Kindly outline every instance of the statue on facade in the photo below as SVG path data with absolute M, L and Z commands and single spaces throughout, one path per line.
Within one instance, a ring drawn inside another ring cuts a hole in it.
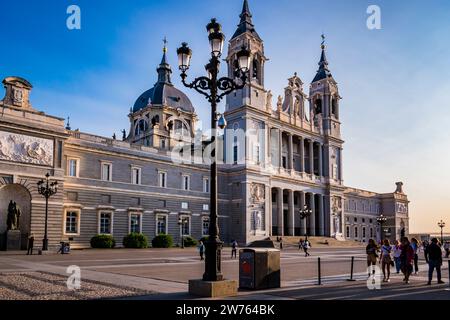
M 272 99 L 273 95 L 270 89 L 267 94 L 266 109 L 267 111 L 271 111 L 272 109 Z
M 11 200 L 8 207 L 7 222 L 7 230 L 10 231 L 19 230 L 20 226 L 20 220 L 21 212 L 16 203 Z
M 279 95 L 278 98 L 277 106 L 277 110 L 280 114 L 282 110 L 283 99 L 281 95 Z

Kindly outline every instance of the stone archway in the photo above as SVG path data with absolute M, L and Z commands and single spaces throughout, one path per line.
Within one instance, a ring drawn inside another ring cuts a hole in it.
M 28 189 L 22 185 L 18 184 L 8 184 L 0 187 L 0 234 L 5 233 L 7 228 L 7 222 L 8 206 L 11 200 L 15 202 L 21 211 L 19 226 L 22 235 L 22 244 L 26 244 L 26 241 L 23 241 L 29 235 L 31 227 L 31 195 Z

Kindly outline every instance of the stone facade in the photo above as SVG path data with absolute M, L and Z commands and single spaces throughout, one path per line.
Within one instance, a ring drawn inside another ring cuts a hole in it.
M 201 133 L 195 131 L 197 116 L 187 96 L 173 86 L 165 47 L 163 58 L 158 68 L 158 80 L 154 87 L 141 95 L 129 112 L 130 129 L 121 139 L 101 137 L 73 130 L 62 119 L 50 116 L 36 110 L 28 100 L 32 85 L 22 78 L 8 77 L 3 82 L 7 92 L 0 104 L 2 111 L 0 118 L 0 234 L 6 231 L 6 211 L 9 200 L 16 200 L 23 213 L 23 235 L 33 234 L 37 240 L 44 237 L 45 200 L 38 193 L 36 184 L 48 171 L 60 186 L 58 192 L 49 202 L 49 238 L 51 246 L 70 239 L 73 247 L 88 247 L 91 237 L 99 233 L 113 234 L 119 246 L 124 236 L 132 231 L 145 233 L 150 239 L 160 233 L 169 233 L 179 242 L 181 233 L 198 239 L 207 234 L 209 223 L 209 166 L 205 163 L 179 163 L 173 161 L 174 150 L 182 145 L 201 158 L 208 151 Z M 324 44 L 317 74 L 309 87 L 308 96 L 303 90 L 304 84 L 297 74 L 289 79 L 283 96 L 279 96 L 274 105 L 272 92 L 264 87 L 264 68 L 266 61 L 263 42 L 255 30 L 246 0 L 238 29 L 230 41 L 227 59 L 229 75 L 233 76 L 236 53 L 245 44 L 252 52 L 251 84 L 227 97 L 226 110 L 228 129 L 219 139 L 223 144 L 223 162 L 219 167 L 219 222 L 222 239 L 226 242 L 236 239 L 243 244 L 273 236 L 323 236 L 362 241 L 381 236 L 376 218 L 382 213 L 389 219 L 383 227 L 383 235 L 392 239 L 408 233 L 408 200 L 399 182 L 394 193 L 380 194 L 346 187 L 343 178 L 343 143 L 340 130 L 340 96 L 337 84 L 328 68 Z M 299 210 L 306 205 L 314 212 L 306 222 L 300 219 Z M 237 137 L 243 131 L 243 137 Z

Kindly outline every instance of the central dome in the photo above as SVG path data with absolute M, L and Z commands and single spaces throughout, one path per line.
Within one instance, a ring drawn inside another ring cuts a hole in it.
M 136 101 L 133 108 L 133 113 L 141 110 L 151 105 L 162 105 L 171 107 L 175 109 L 180 109 L 189 113 L 194 113 L 195 110 L 189 98 L 180 90 L 174 87 L 174 86 L 171 82 L 171 75 L 172 71 L 170 66 L 167 62 L 166 55 L 166 49 L 164 49 L 164 54 L 161 63 L 157 69 L 158 75 L 158 81 L 154 87 L 144 92 Z

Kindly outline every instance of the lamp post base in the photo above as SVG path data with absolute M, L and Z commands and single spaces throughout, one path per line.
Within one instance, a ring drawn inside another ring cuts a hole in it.
M 43 242 L 42 251 L 48 251 L 48 239 L 43 239 Z
M 189 280 L 189 293 L 196 296 L 208 298 L 212 298 L 231 297 L 237 296 L 238 290 L 238 285 L 237 281 L 233 280 L 226 280 L 213 282 L 209 281 L 197 280 Z

